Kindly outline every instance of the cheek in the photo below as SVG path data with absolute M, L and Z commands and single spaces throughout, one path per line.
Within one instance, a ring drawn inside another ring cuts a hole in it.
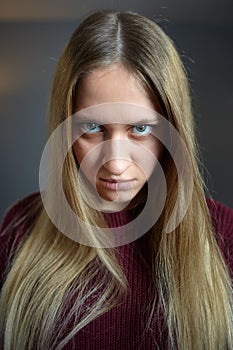
M 85 140 L 77 140 L 73 145 L 73 152 L 77 163 L 80 167 L 85 175 L 89 178 L 92 176 L 95 171 L 96 167 L 98 167 L 98 163 L 99 155 L 97 150 L 95 150 L 94 145 L 84 141 Z
M 157 160 L 159 160 L 161 159 L 164 147 L 163 145 L 158 139 L 154 138 L 152 141 L 148 142 L 148 143 L 147 147 Z
M 153 163 L 151 167 L 151 173 L 155 167 L 157 163 L 161 161 L 163 152 L 164 151 L 164 147 L 162 143 L 157 139 L 155 139 L 153 143 L 153 144 L 148 145 L 148 149 L 149 149 L 153 156 Z
M 80 165 L 80 164 L 85 156 L 85 155 L 87 152 L 87 150 L 82 146 L 83 145 L 79 143 L 81 142 L 76 141 L 76 143 L 75 141 L 73 145 L 72 149 L 73 147 L 73 151 L 75 158 L 75 159 L 78 165 Z
M 139 166 L 144 173 L 147 179 L 149 178 L 155 168 L 157 163 L 161 160 L 164 148 L 160 141 L 156 139 L 153 138 L 153 139 L 146 142 L 143 146 L 143 147 L 137 149 L 137 152 L 134 152 L 134 159 L 135 163 Z
M 91 150 L 92 148 L 88 143 L 82 142 L 80 139 L 73 144 L 73 153 L 74 153 L 77 164 L 82 168 L 83 166 L 82 162 L 85 160 L 84 164 L 89 164 L 90 166 L 91 160 L 91 153 L 89 153 Z

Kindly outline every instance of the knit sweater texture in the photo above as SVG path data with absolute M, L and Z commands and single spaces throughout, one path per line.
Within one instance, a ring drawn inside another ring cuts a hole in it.
M 97 318 L 86 326 L 80 331 L 64 346 L 63 350 L 76 350 L 80 349 L 87 350 L 136 350 L 167 349 L 167 339 L 166 328 L 163 323 L 158 321 L 154 329 L 145 329 L 148 315 L 146 311 L 149 302 L 154 292 L 150 270 L 147 263 L 148 253 L 148 242 L 146 234 L 136 241 L 126 245 L 117 248 L 120 258 L 120 264 L 124 272 L 128 282 L 128 292 L 126 297 L 122 303 Z M 0 281 L 2 284 L 8 272 L 7 261 L 11 260 L 20 241 L 23 237 L 26 229 L 24 218 L 30 205 L 40 194 L 32 194 L 17 203 L 12 207 L 8 211 L 3 221 L 0 236 Z M 207 203 L 210 213 L 216 234 L 217 241 L 231 276 L 233 279 L 233 210 L 213 200 L 207 199 Z M 106 219 L 110 227 L 122 226 L 128 223 L 129 218 L 126 212 L 118 213 L 107 215 Z

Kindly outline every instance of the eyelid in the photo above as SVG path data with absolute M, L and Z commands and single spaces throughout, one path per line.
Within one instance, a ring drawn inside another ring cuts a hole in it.
M 101 128 L 101 129 L 105 129 L 106 125 L 108 125 L 108 123 L 104 123 L 104 124 L 95 120 L 79 120 L 74 123 L 80 128 L 86 124 L 95 124 L 95 126 Z M 132 129 L 132 128 L 142 126 L 144 126 L 152 128 L 158 125 L 158 121 L 150 121 L 150 123 L 142 122 L 140 121 L 139 123 L 125 124 L 123 125 L 125 125 Z M 110 123 L 113 124 L 122 124 L 120 123 Z
M 134 127 L 143 126 L 149 127 L 147 126 L 152 127 L 156 125 L 156 124 L 142 123 L 138 123 L 137 124 L 133 124 L 130 126 Z
M 150 135 L 153 128 L 153 126 L 149 124 L 139 124 L 132 126 L 132 131 L 135 136 L 143 137 L 148 136 Z M 138 128 L 136 127 L 145 127 L 145 130 L 141 132 L 140 131 L 136 132 L 133 131 L 134 128 Z M 147 130 L 148 129 L 150 130 Z
M 86 123 L 82 123 L 85 124 L 92 126 L 93 124 L 93 129 L 91 128 L 89 129 L 87 125 L 85 132 L 86 130 L 87 134 L 88 132 L 91 133 L 97 133 L 101 132 L 103 127 L 102 125 L 97 123 L 88 122 Z M 84 125 L 83 128 L 84 129 L 85 129 Z
M 102 125 L 102 124 L 96 121 L 92 120 L 80 120 L 76 121 L 76 124 L 80 125 L 87 124 L 91 124 Z

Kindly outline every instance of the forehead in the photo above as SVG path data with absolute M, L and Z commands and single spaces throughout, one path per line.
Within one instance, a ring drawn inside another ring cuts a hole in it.
M 96 105 L 114 102 L 120 102 L 132 104 L 137 104 L 153 110 L 155 109 L 155 105 L 141 81 L 131 72 L 118 63 L 107 68 L 95 70 L 82 78 L 78 85 L 75 101 L 75 110 L 76 112 L 90 107 Z

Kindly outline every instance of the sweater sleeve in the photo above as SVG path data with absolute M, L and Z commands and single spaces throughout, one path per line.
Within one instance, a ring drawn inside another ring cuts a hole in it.
M 34 218 L 39 208 L 37 204 L 40 197 L 38 193 L 34 193 L 17 202 L 7 211 L 0 228 L 0 289 L 9 270 L 11 260 L 14 256 L 17 249 L 20 243 L 24 237 Z M 34 214 L 29 216 L 29 212 Z
M 216 234 L 216 238 L 224 259 L 229 270 L 230 275 L 233 281 L 233 210 L 219 202 L 211 200 L 212 199 L 207 199 L 207 205 L 208 205 L 213 224 Z

